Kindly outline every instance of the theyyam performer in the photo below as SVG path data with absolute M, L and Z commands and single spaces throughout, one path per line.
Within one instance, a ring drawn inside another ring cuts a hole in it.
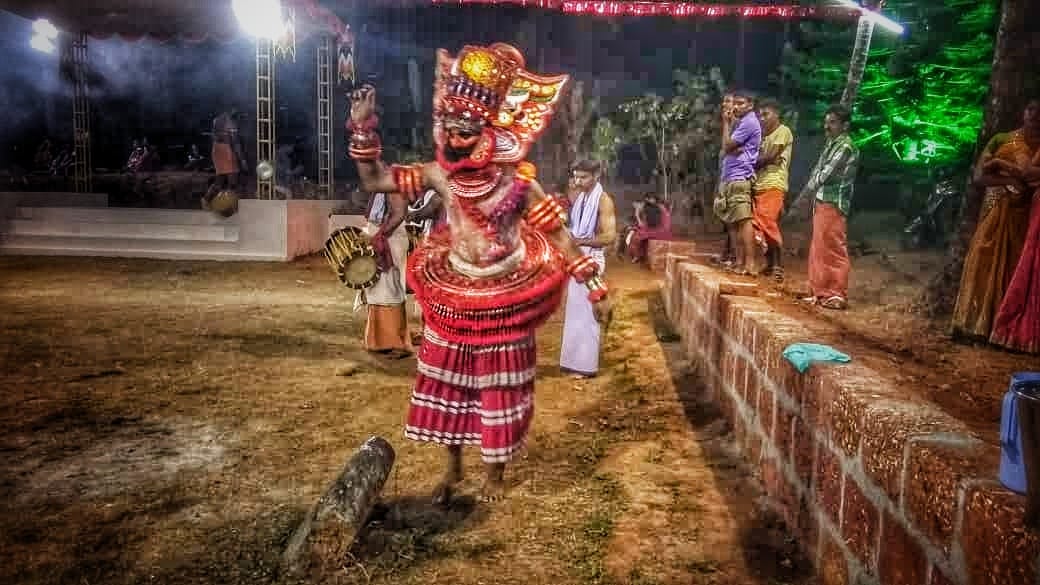
M 436 503 L 447 503 L 462 475 L 462 445 L 479 445 L 487 473 L 482 495 L 486 502 L 504 495 L 504 467 L 521 449 L 532 420 L 536 358 L 535 331 L 558 307 L 569 276 L 584 283 L 599 320 L 610 317 L 607 289 L 594 259 L 581 253 L 563 226 L 565 215 L 558 202 L 545 194 L 535 179 L 535 168 L 524 160 L 532 144 L 547 127 L 569 76 L 542 77 L 526 70 L 523 56 L 513 46 L 497 43 L 487 47 L 465 46 L 455 58 L 439 49 L 434 90 L 434 126 L 436 161 L 409 165 L 383 165 L 377 125 L 374 88 L 367 86 L 353 92 L 349 125 L 349 155 L 357 162 L 363 190 L 370 192 L 401 192 L 413 200 L 427 189 L 435 189 L 442 197 L 448 224 L 427 238 L 408 259 L 407 278 L 425 317 L 425 327 L 405 431 L 407 438 L 447 445 L 447 469 L 433 496 Z

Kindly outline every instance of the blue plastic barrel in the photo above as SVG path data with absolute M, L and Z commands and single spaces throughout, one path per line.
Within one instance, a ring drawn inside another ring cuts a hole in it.
M 1010 490 L 1023 494 L 1027 492 L 1027 477 L 1021 449 L 1021 437 L 1018 420 L 1017 409 L 1018 400 L 1017 393 L 1030 394 L 1040 394 L 1040 372 L 1017 372 L 1012 375 L 1009 388 L 1003 400 L 1000 435 L 1001 453 L 1001 458 L 999 470 L 999 478 L 1002 484 Z

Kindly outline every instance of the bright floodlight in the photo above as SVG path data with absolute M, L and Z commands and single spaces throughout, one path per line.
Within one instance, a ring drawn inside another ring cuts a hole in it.
M 36 34 L 31 37 L 30 45 L 33 49 L 50 54 L 54 54 L 56 51 L 56 46 L 51 40 L 39 34 Z
M 233 0 L 232 4 L 234 12 L 242 28 L 249 34 L 256 37 L 273 40 L 277 40 L 283 36 L 286 29 L 286 24 L 282 16 L 282 8 L 279 0 Z
M 902 25 L 884 16 L 877 12 L 872 11 L 863 7 L 852 0 L 837 0 L 840 4 L 860 11 L 862 16 L 901 36 L 905 30 Z
M 59 31 L 48 19 L 39 19 L 33 22 L 33 31 L 38 35 L 48 40 L 53 40 L 57 38 Z

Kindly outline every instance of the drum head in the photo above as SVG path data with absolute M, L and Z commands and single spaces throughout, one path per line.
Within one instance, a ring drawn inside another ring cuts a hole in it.
M 341 281 L 348 287 L 357 289 L 366 288 L 372 285 L 378 278 L 378 268 L 374 256 L 362 255 L 364 256 L 356 256 L 346 261 L 343 266 L 340 276 Z
M 227 217 L 235 213 L 238 206 L 238 195 L 231 191 L 225 190 L 220 192 L 214 197 L 210 203 L 210 209 L 216 213 Z

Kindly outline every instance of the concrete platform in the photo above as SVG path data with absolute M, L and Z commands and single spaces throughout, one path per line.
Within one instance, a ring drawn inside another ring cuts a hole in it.
M 207 211 L 105 207 L 104 196 L 67 197 L 70 194 L 21 194 L 3 201 L 15 201 L 17 205 L 7 207 L 0 224 L 0 254 L 141 257 L 165 259 L 196 259 L 230 261 L 286 261 L 321 251 L 335 223 L 352 224 L 360 222 L 360 217 L 340 216 L 334 223 L 330 212 L 343 205 L 342 201 L 318 200 L 264 201 L 252 199 L 241 199 L 238 213 L 230 218 L 223 218 Z M 53 205 L 71 199 L 83 205 L 65 206 Z

